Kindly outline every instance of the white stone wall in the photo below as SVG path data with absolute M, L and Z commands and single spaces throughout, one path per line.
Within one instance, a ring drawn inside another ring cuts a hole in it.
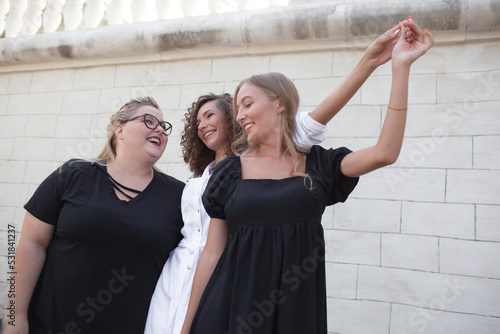
M 359 184 L 346 203 L 327 208 L 323 218 L 327 251 L 328 326 L 330 333 L 500 333 L 500 61 L 500 43 L 495 39 L 467 42 L 448 34 L 437 37 L 437 44 L 413 66 L 410 83 L 409 110 L 405 141 L 398 163 L 362 177 Z M 73 157 L 91 157 L 98 154 L 104 143 L 104 127 L 111 113 L 132 97 L 149 95 L 157 99 L 166 117 L 174 126 L 166 151 L 159 164 L 162 170 L 184 181 L 191 175 L 182 160 L 179 143 L 183 115 L 187 108 L 200 94 L 233 92 L 238 81 L 255 73 L 281 71 L 295 81 L 301 96 L 301 110 L 310 110 L 349 73 L 359 59 L 368 40 L 345 46 L 329 42 L 298 43 L 281 46 L 253 46 L 235 51 L 206 52 L 202 50 L 169 54 L 48 63 L 26 67 L 16 65 L 0 67 L 0 296 L 6 296 L 8 291 L 8 225 L 15 226 L 18 241 L 24 214 L 23 206 L 41 181 L 62 162 Z M 375 144 L 383 122 L 391 81 L 390 64 L 377 70 L 339 115 L 331 122 L 325 147 L 346 146 L 354 150 Z M 4 325 L 7 320 L 7 299 L 2 297 L 1 303 Z

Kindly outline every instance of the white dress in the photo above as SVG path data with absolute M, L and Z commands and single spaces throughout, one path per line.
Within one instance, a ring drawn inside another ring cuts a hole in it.
M 180 334 L 186 315 L 196 268 L 207 240 L 210 218 L 204 208 L 201 198 L 210 177 L 210 171 L 214 166 L 214 161 L 206 167 L 201 177 L 189 179 L 183 191 L 181 202 L 181 209 L 184 226 L 181 230 L 183 238 L 177 247 L 171 252 L 158 281 L 151 301 L 144 334 Z M 300 112 L 296 118 L 296 128 L 294 138 L 294 142 L 300 150 L 308 153 L 313 145 L 321 143 L 325 138 L 325 134 L 328 128 L 312 119 L 307 112 Z

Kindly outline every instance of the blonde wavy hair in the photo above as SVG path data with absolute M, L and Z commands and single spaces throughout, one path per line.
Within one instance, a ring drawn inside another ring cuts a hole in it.
M 295 119 L 298 109 L 300 101 L 299 94 L 293 82 L 281 73 L 275 72 L 269 73 L 254 75 L 240 82 L 235 91 L 233 103 L 235 112 L 237 117 L 238 113 L 236 100 L 241 87 L 245 84 L 251 85 L 261 90 L 267 97 L 271 101 L 279 99 L 284 108 L 281 127 L 281 132 L 282 148 L 285 153 L 291 154 L 293 161 L 293 167 L 291 173 L 292 176 L 303 176 L 311 181 L 310 176 L 304 173 L 296 172 L 302 157 L 293 141 L 293 137 L 295 130 Z M 259 148 L 259 145 L 255 143 L 248 143 L 246 131 L 242 131 L 241 135 L 232 145 L 233 152 L 237 155 L 242 155 L 253 151 Z

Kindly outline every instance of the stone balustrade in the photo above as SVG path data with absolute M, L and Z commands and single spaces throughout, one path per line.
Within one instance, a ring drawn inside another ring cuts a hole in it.
M 246 48 L 254 46 L 283 46 L 307 41 L 311 43 L 329 41 L 329 48 L 337 47 L 343 48 L 347 42 L 356 47 L 367 47 L 363 43 L 371 40 L 411 13 L 421 26 L 433 32 L 437 42 L 449 43 L 448 33 L 454 42 L 461 42 L 490 39 L 500 39 L 500 0 L 458 0 L 454 1 L 438 0 L 432 2 L 394 1 L 369 0 L 351 3 L 344 1 L 318 1 L 314 4 L 303 0 L 289 0 L 287 6 L 274 6 L 263 10 L 241 11 L 183 18 L 103 26 L 98 29 L 83 29 L 76 31 L 60 31 L 56 33 L 19 36 L 15 38 L 0 38 L 0 66 L 52 62 L 126 57 L 158 54 L 163 55 L 167 54 L 170 60 L 176 51 L 182 59 L 186 57 L 202 57 L 207 55 L 199 50 L 215 53 L 220 48 Z M 102 1 L 88 0 L 82 6 L 83 0 L 72 0 L 62 4 L 65 0 L 49 1 L 42 14 L 56 18 L 72 16 L 76 20 L 81 19 L 83 23 L 71 27 L 75 29 L 91 21 L 95 24 L 98 20 L 83 19 L 88 15 L 109 17 L 109 10 L 114 5 L 118 17 L 124 16 L 120 12 L 124 10 L 122 1 L 110 1 L 103 13 Z M 5 20 L 10 25 L 22 25 L 21 15 L 11 9 Z M 31 1 L 25 1 L 24 18 L 27 12 L 40 13 L 40 6 L 32 6 Z M 18 9 L 23 0 L 10 1 L 11 6 L 15 1 Z M 202 0 L 182 0 L 182 5 L 187 6 L 188 2 Z M 136 19 L 144 17 L 137 8 Z M 168 8 L 163 8 L 161 12 L 168 17 Z M 138 5 L 139 1 L 129 0 L 130 4 Z M 162 1 L 162 5 L 166 6 L 168 1 Z M 272 3 L 266 2 L 267 7 Z
M 110 25 L 118 25 L 128 23 L 152 21 L 160 19 L 166 19 L 243 10 L 288 5 L 289 0 L 141 0 L 0 0 L 0 35 L 8 38 L 24 35 L 33 35 L 41 33 L 50 33 L 61 30 L 68 31 Z

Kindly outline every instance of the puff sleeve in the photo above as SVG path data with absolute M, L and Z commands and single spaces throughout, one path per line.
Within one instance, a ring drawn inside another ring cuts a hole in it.
M 239 180 L 241 180 L 241 164 L 239 156 L 230 156 L 219 162 L 215 168 L 204 192 L 202 196 L 202 201 L 206 211 L 211 218 L 226 219 L 225 210 L 226 202 L 231 195 Z
M 313 155 L 313 167 L 320 176 L 322 185 L 325 190 L 327 198 L 327 205 L 332 205 L 338 202 L 345 202 L 345 201 L 358 183 L 360 177 L 348 177 L 341 173 L 341 162 L 345 156 L 352 152 L 352 151 L 345 147 L 341 147 L 336 149 L 329 149 L 327 150 L 319 146 L 313 146 L 311 152 Z

